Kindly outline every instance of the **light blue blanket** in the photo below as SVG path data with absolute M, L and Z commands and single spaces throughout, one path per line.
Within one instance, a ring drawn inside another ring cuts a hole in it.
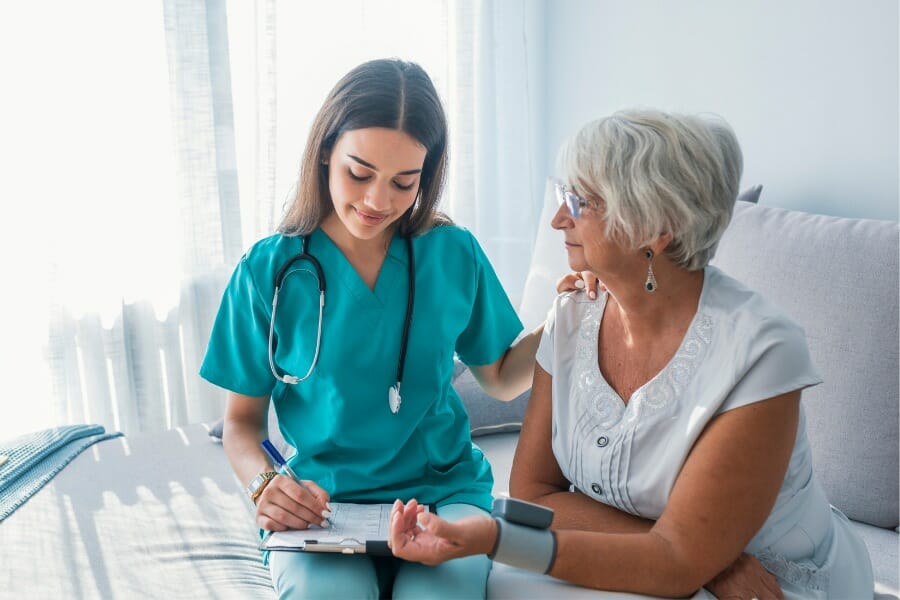
M 0 445 L 0 455 L 8 458 L 0 467 L 0 521 L 6 518 L 59 472 L 84 449 L 97 442 L 123 435 L 119 432 L 106 433 L 104 427 L 97 425 L 71 425 L 44 430 L 25 435 Z

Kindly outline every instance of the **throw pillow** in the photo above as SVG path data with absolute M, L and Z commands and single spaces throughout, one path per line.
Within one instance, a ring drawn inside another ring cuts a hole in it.
M 498 433 L 513 432 L 520 431 L 525 410 L 530 394 L 530 389 L 511 401 L 506 402 L 495 399 L 486 393 L 481 387 L 470 370 L 461 363 L 457 362 L 457 374 L 453 380 L 453 387 L 463 402 L 469 416 L 471 436 L 475 437 Z
M 759 199 L 763 186 L 759 184 L 748 188 L 744 190 L 738 195 L 737 200 L 751 203 L 758 204 Z
M 743 203 L 738 203 L 733 218 L 720 243 L 713 264 L 781 307 L 805 329 L 812 359 L 826 382 L 802 392 L 815 470 L 831 503 L 852 519 L 891 529 L 898 524 L 898 238 L 897 222 L 842 218 Z

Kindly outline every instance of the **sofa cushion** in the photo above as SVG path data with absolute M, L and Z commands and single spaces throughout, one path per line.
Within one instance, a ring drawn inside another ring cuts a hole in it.
M 599 590 L 583 587 L 544 575 L 520 569 L 496 562 L 490 573 L 487 585 L 487 597 L 491 600 L 549 599 L 556 600 L 660 600 L 659 598 L 632 593 Z M 715 600 L 715 596 L 702 587 L 688 599 L 691 600 Z
M 867 524 L 851 521 L 854 531 L 862 538 L 866 545 L 871 559 L 876 586 L 875 591 L 884 598 L 897 598 L 900 594 L 900 576 L 898 562 L 900 539 L 896 532 L 872 526 Z
M 210 441 L 205 426 L 196 424 L 163 431 L 131 435 L 100 442 L 83 452 L 42 489 L 2 523 L 2 557 L 0 598 L 188 598 L 195 600 L 228 598 L 275 600 L 269 571 L 261 562 L 253 506 L 233 472 L 221 445 Z
M 829 217 L 740 202 L 712 263 L 780 306 L 805 328 L 811 355 L 825 382 L 803 393 L 815 469 L 832 503 L 853 519 L 889 529 L 898 526 L 898 340 L 898 224 L 894 222 Z

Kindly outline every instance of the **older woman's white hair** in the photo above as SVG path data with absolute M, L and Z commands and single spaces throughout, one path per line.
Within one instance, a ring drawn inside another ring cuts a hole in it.
M 600 208 L 606 221 L 606 235 L 625 247 L 640 249 L 669 232 L 674 238 L 664 252 L 674 262 L 689 270 L 697 270 L 706 266 L 713 256 L 720 238 L 730 220 L 738 192 L 742 169 L 742 154 L 734 132 L 722 118 L 665 113 L 654 110 L 625 110 L 586 125 L 561 149 L 559 165 L 569 183 L 590 205 Z

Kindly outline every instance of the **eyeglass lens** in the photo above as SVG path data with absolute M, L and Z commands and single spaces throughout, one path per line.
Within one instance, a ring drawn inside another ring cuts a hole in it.
M 580 211 L 579 198 L 572 192 L 568 190 L 561 184 L 557 182 L 556 187 L 557 200 L 559 204 L 565 203 L 569 211 L 573 218 L 578 218 Z

